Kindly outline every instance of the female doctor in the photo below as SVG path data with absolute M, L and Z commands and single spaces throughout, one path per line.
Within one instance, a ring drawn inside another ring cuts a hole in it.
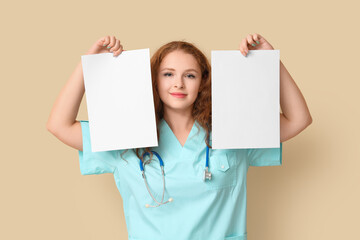
M 203 53 L 192 44 L 182 41 L 174 41 L 166 44 L 156 51 L 151 58 L 152 83 L 159 143 L 158 147 L 97 152 L 92 152 L 88 120 L 77 121 L 76 116 L 85 90 L 83 78 L 82 66 L 80 62 L 59 95 L 51 112 L 46 128 L 64 143 L 78 150 L 81 174 L 86 175 L 93 174 L 112 173 L 122 198 L 129 240 L 159 240 L 163 239 L 188 240 L 196 239 L 219 240 L 227 239 L 236 240 L 247 240 L 246 219 L 246 177 L 249 166 L 273 166 L 282 164 L 282 143 L 303 131 L 312 121 L 307 105 L 299 89 L 280 60 L 280 103 L 282 111 L 280 115 L 280 148 L 248 149 L 211 149 L 211 71 L 209 62 Z M 113 36 L 107 36 L 96 41 L 86 54 L 112 53 L 115 58 L 125 51 L 120 41 Z M 266 39 L 258 34 L 250 34 L 240 42 L 239 50 L 246 57 L 248 50 L 270 50 L 274 49 Z

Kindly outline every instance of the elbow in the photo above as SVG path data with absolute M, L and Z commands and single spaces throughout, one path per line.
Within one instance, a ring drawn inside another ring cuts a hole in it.
M 312 118 L 310 114 L 305 114 L 307 115 L 303 116 L 296 121 L 300 127 L 306 128 L 308 126 L 313 122 Z
M 46 130 L 50 132 L 51 132 L 51 129 L 49 124 L 47 122 L 46 126 Z
M 295 128 L 299 129 L 296 131 L 300 132 L 307 128 L 310 124 L 311 126 L 312 121 L 313 121 L 311 116 L 309 114 L 309 116 L 300 121 L 297 121 L 295 124 L 296 127 Z
M 309 126 L 313 121 L 311 115 L 309 115 L 309 116 L 305 122 L 306 122 L 306 126 Z
M 46 130 L 53 134 L 54 134 L 54 131 L 55 133 L 54 127 L 52 127 L 48 122 L 46 125 Z
M 311 126 L 312 120 L 311 115 L 310 117 L 304 120 L 304 122 L 303 120 L 301 124 L 299 124 L 299 128 L 301 132 L 302 131 L 308 127 L 310 124 Z

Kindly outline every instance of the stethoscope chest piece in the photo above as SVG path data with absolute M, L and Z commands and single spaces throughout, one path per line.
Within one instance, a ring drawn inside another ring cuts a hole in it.
M 203 181 L 206 181 L 206 179 L 211 180 L 211 172 L 208 171 L 208 167 L 206 167 L 204 171 L 204 174 Z
M 210 180 L 211 180 L 211 172 L 208 171 L 209 167 L 209 148 L 207 145 L 206 154 L 206 161 L 205 168 L 204 172 L 203 181 Z

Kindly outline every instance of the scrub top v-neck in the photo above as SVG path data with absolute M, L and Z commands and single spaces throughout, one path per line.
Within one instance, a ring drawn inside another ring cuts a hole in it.
M 150 149 L 159 153 L 164 163 L 165 179 L 165 186 L 164 203 L 171 197 L 173 201 L 155 208 L 146 208 L 145 204 L 157 205 L 148 192 L 139 168 L 139 160 L 133 150 L 128 150 L 123 154 L 124 161 L 119 155 L 126 150 L 120 150 L 97 152 L 92 152 L 89 128 L 89 121 L 81 120 L 83 144 L 83 151 L 79 151 L 80 170 L 82 175 L 112 173 L 123 200 L 123 206 L 129 240 L 175 239 L 180 240 L 221 240 L 225 239 L 238 240 L 247 240 L 246 217 L 246 179 L 249 166 L 274 166 L 282 164 L 282 142 L 278 148 L 244 149 L 209 149 L 209 170 L 212 174 L 212 180 L 203 181 L 206 157 L 205 131 L 196 120 L 183 147 L 163 118 L 159 123 L 159 145 Z M 160 202 L 163 192 L 163 186 L 161 170 L 156 156 L 145 168 L 146 176 L 150 190 L 156 200 Z

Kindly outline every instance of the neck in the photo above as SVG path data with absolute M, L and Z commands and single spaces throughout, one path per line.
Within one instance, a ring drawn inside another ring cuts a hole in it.
M 186 111 L 179 111 L 175 109 L 170 109 L 166 108 L 165 110 L 164 108 L 164 119 L 172 130 L 175 131 L 187 131 L 192 128 L 193 125 L 195 120 L 194 119 L 192 115 L 191 107 L 190 109 Z

